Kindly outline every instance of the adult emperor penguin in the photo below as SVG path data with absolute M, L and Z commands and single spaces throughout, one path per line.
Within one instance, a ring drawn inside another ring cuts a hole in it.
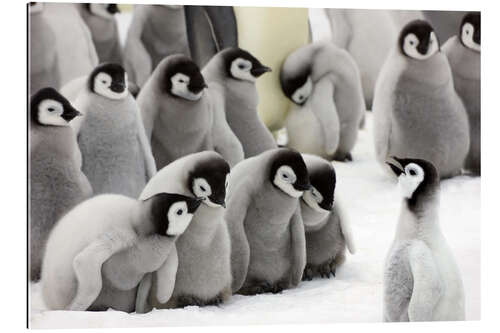
M 78 135 L 78 141 L 83 157 L 83 171 L 89 179 L 96 194 L 105 193 L 113 193 L 126 195 L 132 197 L 138 197 L 147 182 L 155 173 L 156 169 L 149 142 L 145 133 L 138 105 L 127 89 L 127 75 L 122 66 L 118 64 L 107 63 L 98 65 L 87 78 L 87 84 L 76 99 L 75 104 L 85 116 Z
M 185 55 L 170 55 L 159 64 L 140 92 L 137 101 L 141 110 L 146 133 L 151 142 L 154 158 L 159 169 L 179 158 L 188 154 L 206 150 L 213 150 L 218 152 L 233 166 L 243 159 L 243 152 L 240 142 L 226 122 L 222 108 L 215 98 L 215 94 L 205 91 L 206 83 L 197 65 Z
M 481 52 L 480 33 L 481 29 L 480 24 L 480 12 L 472 12 L 465 15 L 460 26 L 459 35 L 451 37 L 444 45 L 443 49 L 448 58 L 451 68 L 455 89 L 464 103 L 468 115 L 470 131 L 470 149 L 465 164 L 465 168 L 470 170 L 476 174 L 481 174 L 481 105 L 480 101 L 481 79 Z
M 398 178 L 398 183 L 403 195 L 403 200 L 395 237 L 385 261 L 384 278 L 384 307 L 383 311 L 384 321 L 444 321 L 465 320 L 464 290 L 461 276 L 453 255 L 440 229 L 438 213 L 439 207 L 439 175 L 433 164 L 425 160 L 409 158 L 403 159 L 395 157 L 387 163 Z
M 229 165 L 218 153 L 211 151 L 206 151 L 185 156 L 173 162 L 162 169 L 151 179 L 139 197 L 144 200 L 152 195 L 166 191 L 173 191 L 189 196 L 201 198 L 203 202 L 186 231 L 176 242 L 176 250 L 169 258 L 169 262 L 178 263 L 177 272 L 173 271 L 165 272 L 158 271 L 152 281 L 157 283 L 152 285 L 148 303 L 152 306 L 159 308 L 183 307 L 189 305 L 196 305 L 200 306 L 218 304 L 228 299 L 231 293 L 230 239 L 227 225 L 224 219 L 226 190 L 226 178 L 229 172 Z M 175 278 L 175 284 L 171 299 L 166 303 L 156 298 L 157 290 L 163 292 L 161 285 Z
M 439 42 L 432 28 L 426 21 L 418 20 L 408 23 L 402 30 L 396 47 L 392 50 L 383 67 L 377 82 L 373 107 L 375 144 L 377 159 L 383 164 L 386 158 L 392 155 L 401 156 L 411 156 L 431 161 L 439 171 L 441 178 L 449 177 L 459 174 L 469 149 L 469 128 L 466 111 L 462 102 L 455 91 L 451 72 L 447 57 L 440 49 Z
M 78 8 L 81 4 L 69 3 L 58 3 L 44 2 L 44 15 L 54 34 L 54 37 L 50 44 L 55 46 L 57 57 L 58 70 L 60 81 L 60 86 L 64 85 L 72 79 L 86 75 L 94 69 L 98 64 L 98 56 L 89 29 L 81 16 Z
M 29 44 L 29 73 L 30 77 L 29 84 L 30 95 L 45 87 L 59 87 L 59 74 L 57 64 L 57 55 L 56 51 L 51 45 L 54 39 L 54 33 L 44 14 L 44 4 L 40 2 L 31 2 L 29 5 Z
M 290 54 L 285 61 L 280 73 L 282 89 L 285 94 L 294 104 L 287 116 L 286 125 L 288 137 L 288 146 L 301 152 L 315 154 L 328 159 L 346 160 L 352 160 L 351 151 L 356 142 L 359 126 L 365 111 L 365 106 L 360 75 L 356 64 L 348 52 L 335 46 L 328 42 L 316 42 L 298 49 Z
M 124 57 L 125 67 L 130 76 L 130 80 L 141 88 L 145 83 L 158 64 L 167 56 L 180 53 L 190 57 L 186 28 L 186 20 L 184 10 L 184 6 L 178 5 L 134 5 L 132 21 L 128 30 L 124 50 Z
M 176 239 L 188 226 L 201 200 L 177 194 L 161 193 L 143 201 L 116 194 L 99 195 L 80 204 L 63 217 L 54 228 L 49 238 L 43 264 L 42 291 L 44 302 L 52 310 L 104 310 L 111 308 L 132 313 L 136 309 L 137 289 L 144 275 L 169 265 L 166 259 L 173 248 Z M 170 295 L 157 295 L 163 299 L 168 299 Z
M 114 15 L 121 12 L 116 4 L 86 3 L 88 4 L 81 4 L 80 11 L 82 17 L 89 29 L 95 46 L 99 61 L 101 63 L 105 62 L 122 63 L 122 53 L 117 22 Z
M 352 255 L 356 252 L 348 220 L 343 212 L 342 207 L 335 198 L 336 175 L 333 167 L 330 162 L 317 156 L 304 154 L 303 158 L 306 164 L 311 184 L 311 188 L 304 193 L 300 200 L 301 212 L 305 230 L 306 242 L 307 262 L 303 276 L 303 280 L 310 280 L 316 276 L 326 277 L 335 276 L 336 268 L 343 264 L 345 260 L 345 251 L 346 247 Z
M 283 147 L 264 152 L 241 162 L 232 170 L 229 179 L 227 209 L 225 215 L 231 237 L 231 262 L 233 279 L 232 290 L 245 295 L 250 295 L 268 292 L 278 293 L 285 289 L 296 286 L 301 281 L 306 262 L 305 233 L 298 199 L 310 186 L 306 165 L 298 152 Z
M 72 208 L 92 194 L 92 190 L 87 179 L 81 170 L 81 157 L 75 135 L 68 123 L 80 114 L 68 101 L 53 88 L 43 88 L 31 97 L 30 106 L 29 150 L 30 154 L 29 167 L 29 193 L 30 203 L 29 207 L 30 221 L 30 280 L 39 280 L 40 272 L 45 245 L 48 235 L 56 221 Z
M 271 71 L 270 67 L 265 66 L 251 54 L 243 49 L 233 47 L 225 49 L 214 56 L 203 69 L 202 73 L 211 89 L 217 91 L 222 98 L 224 105 L 225 114 L 228 124 L 237 136 L 243 147 L 245 158 L 254 156 L 266 150 L 272 149 L 278 147 L 272 135 L 257 113 L 257 107 L 259 103 L 259 97 L 255 83 L 260 76 L 265 73 Z

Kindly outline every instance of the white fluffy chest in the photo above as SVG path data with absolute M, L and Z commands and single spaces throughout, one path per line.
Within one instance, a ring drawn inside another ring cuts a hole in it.
M 322 130 L 319 122 L 312 112 L 312 110 L 306 107 L 299 107 L 294 105 L 290 110 L 287 119 L 286 124 L 288 139 L 288 146 L 301 152 L 306 153 L 323 156 L 326 155 L 323 148 L 322 135 L 321 137 Z

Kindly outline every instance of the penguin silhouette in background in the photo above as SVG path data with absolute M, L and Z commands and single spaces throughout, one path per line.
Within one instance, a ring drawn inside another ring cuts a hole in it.
M 54 225 L 62 216 L 80 202 L 91 196 L 93 190 L 81 169 L 81 157 L 74 132 L 68 123 L 81 114 L 68 101 L 53 88 L 43 88 L 33 95 L 30 102 L 29 137 L 29 192 L 30 204 L 29 208 L 30 224 L 29 234 L 30 244 L 30 280 L 39 280 L 46 240 Z
M 88 3 L 81 5 L 80 10 L 81 16 L 89 28 L 95 46 L 99 61 L 99 63 L 109 62 L 122 64 L 123 57 L 122 53 L 117 22 L 114 15 L 121 12 L 116 4 L 106 4 Z
M 464 103 L 468 115 L 470 131 L 470 149 L 465 162 L 465 168 L 471 171 L 475 174 L 481 175 L 481 69 L 480 12 L 472 12 L 465 15 L 460 26 L 459 34 L 450 38 L 442 48 L 447 56 L 450 63 L 455 89 Z
M 390 156 L 412 156 L 430 161 L 436 166 L 442 178 L 451 177 L 460 173 L 469 149 L 469 127 L 465 108 L 454 88 L 451 70 L 447 57 L 440 49 L 440 45 L 432 27 L 425 21 L 417 20 L 411 22 L 403 28 L 396 46 L 391 52 L 384 65 L 377 81 L 373 106 L 375 149 L 378 161 L 382 164 Z
M 45 87 L 59 87 L 60 79 L 57 64 L 57 51 L 51 46 L 55 36 L 44 14 L 44 4 L 40 2 L 32 2 L 28 4 L 29 18 L 29 44 L 29 73 L 30 77 L 29 82 L 29 89 L 30 95 Z

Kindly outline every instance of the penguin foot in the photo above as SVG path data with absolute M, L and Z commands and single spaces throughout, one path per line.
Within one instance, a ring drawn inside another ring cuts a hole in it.
M 307 263 L 303 273 L 302 280 L 303 281 L 310 281 L 313 279 L 314 275 L 314 271 L 311 265 Z
M 190 295 L 186 295 L 178 296 L 176 302 L 176 307 L 179 308 L 183 308 L 187 306 L 201 306 L 199 307 L 206 306 L 214 305 L 216 306 L 222 304 L 224 300 L 221 294 L 220 294 L 215 297 L 211 299 L 207 300 L 202 299 L 195 296 Z
M 353 160 L 352 155 L 350 152 L 339 152 L 337 151 L 334 155 L 332 159 L 336 161 L 345 162 L 350 162 Z

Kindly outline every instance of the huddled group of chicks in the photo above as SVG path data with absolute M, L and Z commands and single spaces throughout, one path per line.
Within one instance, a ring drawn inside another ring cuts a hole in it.
M 328 43 L 312 43 L 291 53 L 279 70 L 283 93 L 294 103 L 287 120 L 288 147 L 280 147 L 257 113 L 259 98 L 255 80 L 271 70 L 248 51 L 233 46 L 217 52 L 202 69 L 189 57 L 180 53 L 161 57 L 162 44 L 153 50 L 128 50 L 151 56 L 140 65 L 151 68 L 149 76 L 140 79 L 134 69 L 132 76 L 119 60 L 100 63 L 82 76 L 61 80 L 62 66 L 55 54 L 46 56 L 55 61 L 43 71 L 35 71 L 37 60 L 30 56 L 30 278 L 41 281 L 44 302 L 49 309 L 86 310 L 114 309 L 142 313 L 152 309 L 221 304 L 233 294 L 277 293 L 316 276 L 330 277 L 345 260 L 345 251 L 356 252 L 347 220 L 335 198 L 336 174 L 330 160 L 349 160 L 364 118 L 365 105 L 359 72 L 348 52 Z M 464 165 L 475 172 L 480 159 L 479 131 L 479 60 L 480 56 L 479 15 L 473 12 L 464 17 L 458 37 L 446 42 L 444 55 L 432 27 L 425 20 L 407 23 L 380 74 L 373 103 L 377 156 L 383 164 L 392 155 L 388 164 L 402 185 L 405 203 L 399 224 L 409 225 L 401 243 L 397 236 L 387 262 L 384 315 L 386 320 L 464 319 L 460 275 L 440 233 L 435 214 L 422 214 L 423 210 L 435 210 L 440 178 L 456 175 Z M 411 298 L 411 291 L 421 278 L 427 281 L 417 291 L 433 288 L 431 317 L 422 296 Z M 111 15 L 117 10 L 114 5 L 90 4 L 82 8 L 95 15 Z M 45 46 L 47 36 L 31 29 L 30 43 Z M 44 25 L 35 17 L 44 7 L 38 2 L 30 7 L 32 24 Z M 119 48 L 96 44 L 96 50 L 106 54 L 121 55 Z M 431 283 L 423 272 L 427 269 L 435 270 Z M 422 268 L 420 276 L 410 275 Z M 429 232 L 414 232 L 421 227 Z M 455 289 L 442 285 L 450 282 Z

